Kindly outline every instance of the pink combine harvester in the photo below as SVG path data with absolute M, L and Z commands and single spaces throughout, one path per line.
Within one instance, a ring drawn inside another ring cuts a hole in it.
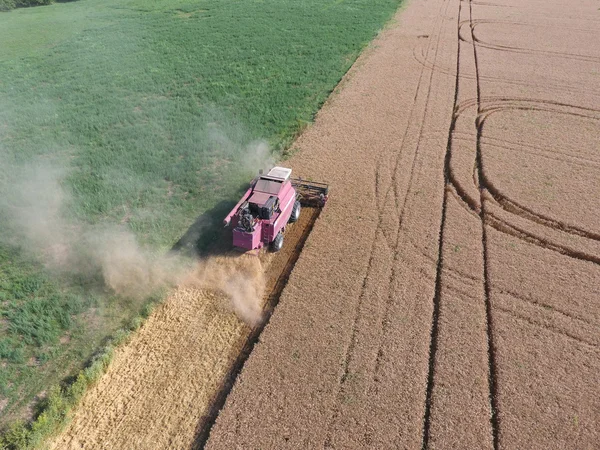
M 328 197 L 328 186 L 323 183 L 310 182 L 291 178 L 291 169 L 282 167 L 274 167 L 265 175 L 261 173 L 251 183 L 250 187 L 241 199 L 224 220 L 225 226 L 231 225 L 233 229 L 233 246 L 247 250 L 259 249 L 269 244 L 272 251 L 279 251 L 283 245 L 283 234 L 287 224 L 295 222 L 299 219 L 302 205 L 307 205 L 315 207 L 323 207 Z

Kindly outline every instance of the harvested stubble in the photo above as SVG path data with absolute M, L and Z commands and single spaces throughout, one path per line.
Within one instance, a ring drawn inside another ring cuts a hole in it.
M 145 448 L 189 445 L 204 405 L 210 401 L 226 372 L 230 359 L 235 353 L 237 343 L 246 326 L 231 313 L 226 313 L 227 298 L 225 294 L 216 290 L 199 287 L 184 287 L 177 290 L 164 304 L 159 307 L 127 345 L 117 351 L 111 367 L 96 386 L 86 395 L 73 421 L 54 444 L 52 448 Z

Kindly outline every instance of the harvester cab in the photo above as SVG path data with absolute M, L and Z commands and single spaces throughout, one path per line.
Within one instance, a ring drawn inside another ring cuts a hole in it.
M 231 225 L 233 229 L 233 245 L 244 250 L 255 250 L 267 245 L 274 251 L 280 250 L 283 245 L 283 234 L 287 224 L 295 222 L 299 219 L 302 205 L 309 205 L 315 207 L 323 207 L 328 197 L 328 186 L 323 183 L 310 182 L 291 178 L 292 169 L 281 167 L 274 167 L 266 175 L 262 173 L 252 181 L 248 190 L 224 220 L 225 226 Z

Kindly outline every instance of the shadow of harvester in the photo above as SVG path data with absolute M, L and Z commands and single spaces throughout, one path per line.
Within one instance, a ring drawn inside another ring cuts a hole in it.
M 221 255 L 231 250 L 232 246 L 232 229 L 224 227 L 223 220 L 236 204 L 236 201 L 221 201 L 217 205 L 201 214 L 194 222 L 180 239 L 172 247 L 171 252 L 177 253 L 192 257 L 204 257 L 214 255 Z

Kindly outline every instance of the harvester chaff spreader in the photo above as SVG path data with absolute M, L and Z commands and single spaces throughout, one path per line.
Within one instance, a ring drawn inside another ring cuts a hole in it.
M 282 167 L 274 167 L 266 175 L 261 173 L 251 183 L 250 187 L 241 199 L 224 220 L 225 226 L 231 225 L 233 229 L 233 246 L 247 250 L 256 250 L 268 245 L 274 251 L 280 250 L 283 245 L 283 234 L 287 224 L 295 222 L 299 219 L 302 205 L 323 207 L 328 197 L 328 184 L 311 182 L 300 179 L 291 179 L 291 169 Z

